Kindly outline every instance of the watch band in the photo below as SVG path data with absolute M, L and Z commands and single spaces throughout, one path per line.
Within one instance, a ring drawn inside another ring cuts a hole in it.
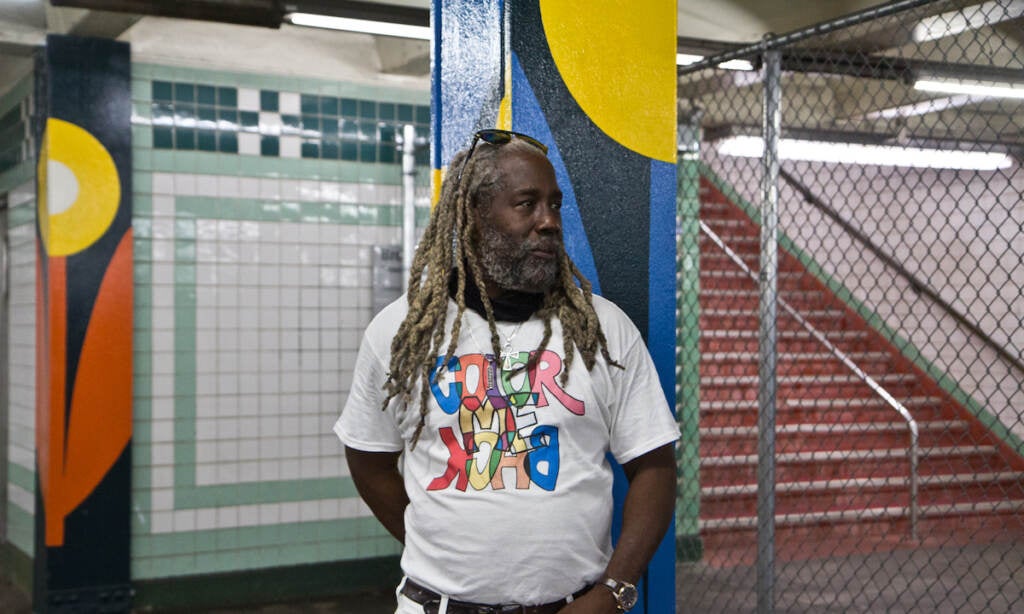
M 604 576 L 598 582 L 598 584 L 610 590 L 616 601 L 619 612 L 624 612 L 635 606 L 638 599 L 638 593 L 635 585 L 628 582 L 617 580 L 608 576 Z

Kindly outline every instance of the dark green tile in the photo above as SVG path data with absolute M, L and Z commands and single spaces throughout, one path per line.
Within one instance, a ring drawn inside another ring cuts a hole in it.
M 340 142 L 336 139 L 324 139 L 321 148 L 321 158 L 336 160 L 340 158 Z
M 366 141 L 377 142 L 379 139 L 377 131 L 378 127 L 376 122 L 368 120 L 361 120 L 358 124 L 358 137 L 360 141 Z
M 393 125 L 383 124 L 379 124 L 378 129 L 380 142 L 390 144 L 396 142 L 396 130 Z
M 152 120 L 154 124 L 169 124 L 173 123 L 174 112 L 172 104 L 160 103 L 154 103 L 152 107 Z
M 383 120 L 394 120 L 396 112 L 395 103 L 380 102 L 378 106 L 378 117 Z
M 359 131 L 357 122 L 349 119 L 343 119 L 339 121 L 341 128 L 341 137 L 345 140 L 354 140 L 358 139 Z
M 243 130 L 253 132 L 257 132 L 259 128 L 259 116 L 258 112 L 248 111 L 240 111 L 239 116 L 240 122 Z
M 287 134 L 291 135 L 300 134 L 302 131 L 303 125 L 298 115 L 282 115 L 282 134 Z
M 198 85 L 196 89 L 196 99 L 199 104 L 214 105 L 216 104 L 216 87 L 205 85 Z
M 217 150 L 216 132 L 211 130 L 199 130 L 197 139 L 198 149 L 201 151 L 208 151 L 212 152 Z
M 379 162 L 384 163 L 394 163 L 397 159 L 397 151 L 395 145 L 382 144 L 379 149 L 378 156 L 379 154 Z
M 263 135 L 261 138 L 261 156 L 279 156 L 279 137 L 275 136 Z
M 303 142 L 301 145 L 301 158 L 310 158 L 315 159 L 319 158 L 319 145 L 314 142 Z
M 218 105 L 222 107 L 237 107 L 237 89 L 233 87 L 218 87 Z
M 430 164 L 429 148 L 425 147 L 420 147 L 416 149 L 415 158 L 415 164 L 418 166 L 429 166 Z
M 300 96 L 300 110 L 303 115 L 312 114 L 317 114 L 319 111 L 319 99 L 316 95 L 302 94 Z
M 153 147 L 160 149 L 171 149 L 174 147 L 173 136 L 173 129 L 169 127 L 157 126 L 153 128 Z
M 185 83 L 174 83 L 174 102 L 185 102 L 190 103 L 195 101 L 195 87 L 193 84 Z
M 430 108 L 431 107 L 427 106 L 420 105 L 415 107 L 415 121 L 419 123 L 428 124 L 430 121 Z
M 279 108 L 279 95 L 277 91 L 269 90 L 260 90 L 260 109 L 263 111 L 277 111 Z
M 351 142 L 342 142 L 341 147 L 341 160 L 356 161 L 358 158 L 358 147 L 357 143 Z
M 205 106 L 198 106 L 197 111 L 198 119 L 202 121 L 216 122 L 217 117 L 216 115 L 216 111 L 213 107 Z
M 397 108 L 398 114 L 398 120 L 402 122 L 413 122 L 414 113 L 412 105 L 406 104 L 399 104 Z
M 356 100 L 352 99 L 342 98 L 340 102 L 341 106 L 340 111 L 340 115 L 350 118 L 354 118 L 357 116 L 358 104 Z
M 323 118 L 320 128 L 324 136 L 338 136 L 338 118 L 334 117 L 330 117 L 328 118 Z
M 191 128 L 179 128 L 181 127 L 175 129 L 175 149 L 182 150 L 195 150 L 196 130 Z
M 218 132 L 218 151 L 225 153 L 238 153 L 238 146 L 237 133 L 233 132 Z
M 337 116 L 339 113 L 339 100 L 334 97 L 322 96 L 320 99 L 320 114 L 326 116 Z
M 218 121 L 222 124 L 226 123 L 230 126 L 221 126 L 222 129 L 231 129 L 238 130 L 240 129 L 238 112 L 236 110 L 226 109 L 219 109 L 217 112 Z
M 303 115 L 301 119 L 303 129 L 306 130 L 316 131 L 320 130 L 320 117 L 313 115 Z
M 169 102 L 173 101 L 173 86 L 171 83 L 163 81 L 152 81 L 152 97 L 153 101 Z
M 359 148 L 359 162 L 377 162 L 377 143 L 360 143 Z
M 186 127 L 194 122 L 196 117 L 197 112 L 196 105 L 188 103 L 175 103 L 173 107 L 174 111 L 176 125 L 186 125 Z
M 365 119 L 377 119 L 376 105 L 376 101 L 360 100 L 358 104 L 358 117 Z

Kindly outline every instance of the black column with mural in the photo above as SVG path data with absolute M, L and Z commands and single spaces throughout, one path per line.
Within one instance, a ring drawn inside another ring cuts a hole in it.
M 36 93 L 38 160 L 37 290 L 36 539 L 33 600 L 35 612 L 120 612 L 132 609 L 130 584 L 133 270 L 131 219 L 131 114 L 129 45 L 108 40 L 50 35 L 37 60 Z

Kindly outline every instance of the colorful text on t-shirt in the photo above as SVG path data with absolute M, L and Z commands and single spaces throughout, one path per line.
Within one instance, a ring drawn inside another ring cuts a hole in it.
M 492 354 L 468 354 L 452 358 L 445 366 L 443 356 L 437 359 L 438 374 L 430 385 L 434 398 L 445 414 L 456 416 L 460 437 L 456 436 L 454 426 L 439 427 L 438 435 L 447 448 L 449 456 L 445 472 L 431 481 L 427 490 L 442 490 L 454 484 L 457 490 L 504 489 L 505 469 L 514 470 L 516 489 L 528 489 L 532 483 L 544 490 L 554 491 L 559 469 L 558 427 L 539 423 L 536 410 L 559 406 L 579 417 L 585 413 L 584 403 L 564 390 L 557 377 L 562 372 L 562 358 L 553 351 L 545 350 L 536 358 L 533 352 L 521 352 L 499 363 Z

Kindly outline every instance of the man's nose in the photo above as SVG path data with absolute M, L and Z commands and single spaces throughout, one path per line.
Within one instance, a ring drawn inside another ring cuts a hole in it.
M 537 208 L 538 219 L 535 225 L 535 229 L 540 233 L 556 233 L 561 230 L 560 223 L 560 212 L 550 204 L 545 203 Z

